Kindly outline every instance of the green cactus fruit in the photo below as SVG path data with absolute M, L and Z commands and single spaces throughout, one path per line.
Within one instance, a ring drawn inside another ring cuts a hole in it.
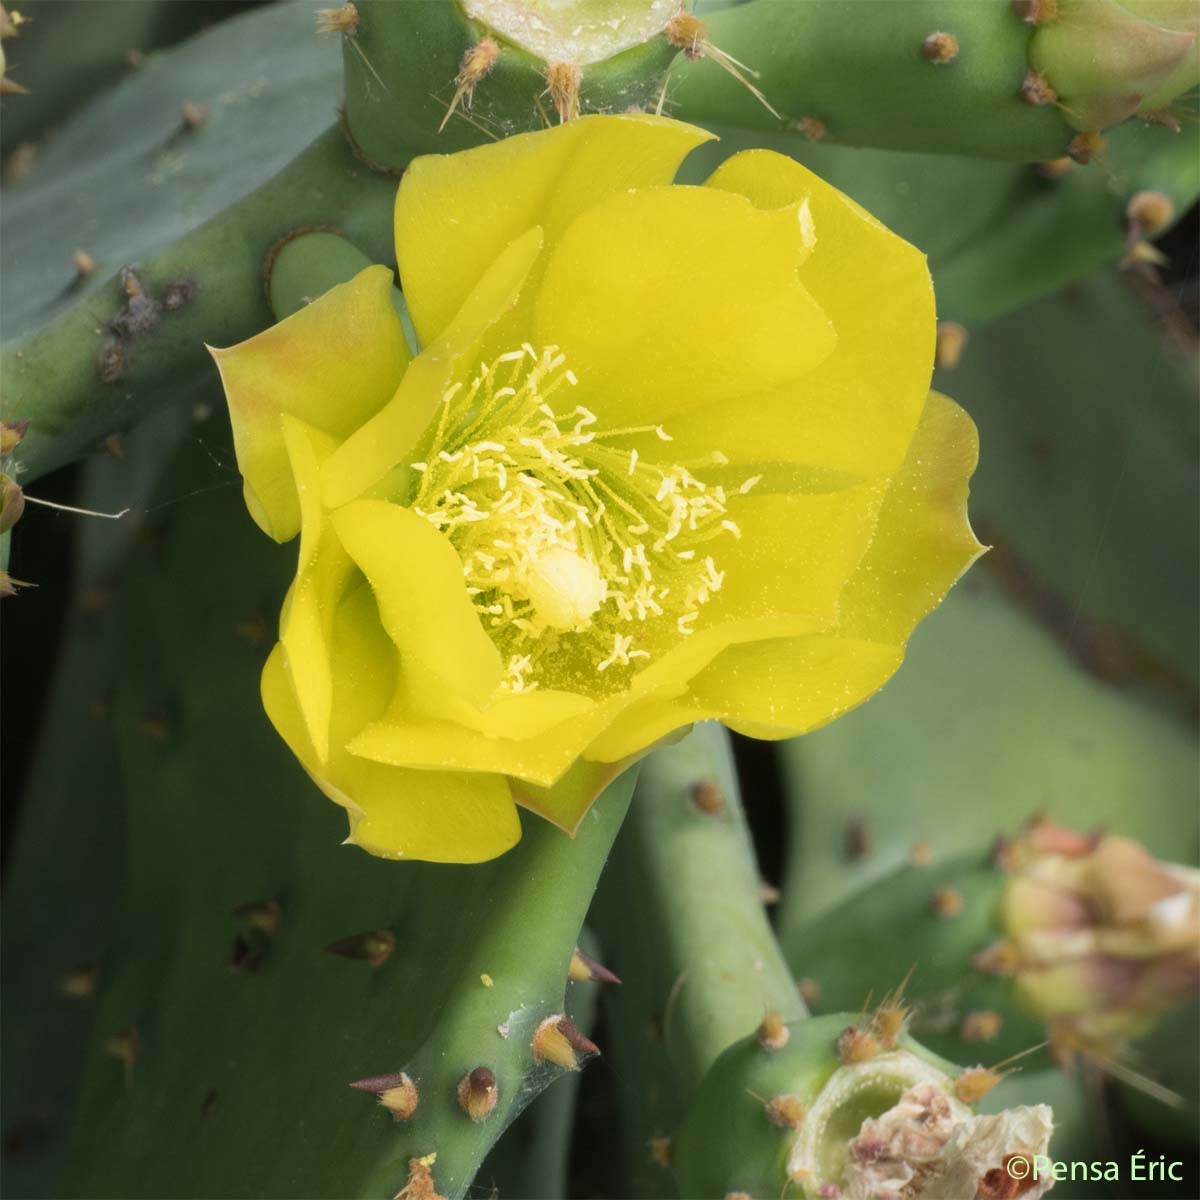
M 1157 112 L 1200 81 L 1200 47 L 1197 43 L 1200 19 L 1195 6 L 1160 0 L 1055 0 L 1052 16 L 1037 26 L 1030 43 L 1029 59 L 1032 70 L 1051 88 L 1051 96 L 1068 122 L 1080 131 L 1101 130 L 1135 113 Z
M 792 965 L 815 982 L 822 1010 L 859 1004 L 881 984 L 907 977 L 905 996 L 915 1007 L 913 1030 L 938 1051 L 959 1060 L 985 1052 L 993 1061 L 1018 1055 L 1048 1041 L 1052 1058 L 1069 1066 L 1079 1060 L 1103 1066 L 1128 1058 L 1129 1044 L 1149 1031 L 1161 1016 L 1195 994 L 1200 966 L 1196 950 L 1200 925 L 1200 872 L 1159 862 L 1138 844 L 1121 837 L 1082 834 L 1045 822 L 1034 822 L 1013 842 L 1001 842 L 992 854 L 928 866 L 912 865 L 868 888 L 798 934 L 788 943 Z M 839 949 L 853 943 L 859 952 L 851 957 Z
M 384 0 L 358 0 L 354 29 L 344 33 L 345 127 L 365 160 L 385 170 L 399 170 L 418 153 L 446 152 L 569 119 L 584 112 L 621 111 L 653 105 L 668 67 L 681 48 L 666 33 L 680 6 L 672 0 L 592 0 L 568 5 L 545 0 L 469 0 L 464 4 L 399 4 Z
M 961 1071 L 897 1030 L 886 1037 L 861 1015 L 840 1013 L 790 1023 L 785 1043 L 775 1048 L 752 1036 L 728 1048 L 707 1074 L 673 1144 L 673 1162 L 681 1194 L 690 1197 L 747 1197 L 768 1200 L 787 1194 L 811 1200 L 903 1194 L 914 1199 L 1012 1194 L 993 1189 L 1005 1179 L 1012 1157 L 1046 1160 L 1053 1117 L 1047 1105 L 1015 1108 L 983 1117 L 973 1108 L 1000 1078 L 980 1069 Z M 1053 1182 L 1047 1176 L 1021 1193 L 1037 1200 Z

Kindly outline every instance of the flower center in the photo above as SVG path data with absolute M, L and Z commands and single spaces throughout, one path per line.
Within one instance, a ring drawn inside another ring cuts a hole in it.
M 553 397 L 578 383 L 556 346 L 537 351 L 528 344 L 481 365 L 469 383 L 457 382 L 445 392 L 427 461 L 411 464 L 421 477 L 412 509 L 448 536 L 461 557 L 466 585 L 485 627 L 507 660 L 507 687 L 517 692 L 544 684 L 595 689 L 597 673 L 623 675 L 693 632 L 701 609 L 722 586 L 723 577 L 707 545 L 722 535 L 741 536 L 728 514 L 726 490 L 699 481 L 684 464 L 647 461 L 613 441 L 652 432 L 663 445 L 672 440 L 660 426 L 598 430 L 596 416 L 584 407 L 551 406 Z

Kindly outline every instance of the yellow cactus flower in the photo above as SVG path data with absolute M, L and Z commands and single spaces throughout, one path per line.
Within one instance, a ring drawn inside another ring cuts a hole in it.
M 750 151 L 730 157 L 702 187 L 671 184 L 682 158 L 710 134 L 664 118 L 590 117 L 462 153 L 416 159 L 400 183 L 394 219 L 400 285 L 421 349 L 410 353 L 392 299 L 392 270 L 374 265 L 265 332 L 215 355 L 225 385 L 249 511 L 273 539 L 299 538 L 299 564 L 262 682 L 268 716 L 324 793 L 348 809 L 352 841 L 376 855 L 456 861 L 487 860 L 519 839 L 518 804 L 572 833 L 603 785 L 657 742 L 704 718 L 768 739 L 820 727 L 874 693 L 900 665 L 908 636 L 981 550 L 965 519 L 967 481 L 977 459 L 974 425 L 952 402 L 929 392 L 936 319 L 924 257 L 811 172 L 777 153 Z

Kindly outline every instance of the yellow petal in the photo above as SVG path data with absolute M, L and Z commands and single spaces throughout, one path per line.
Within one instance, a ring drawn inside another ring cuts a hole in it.
M 580 760 L 551 787 L 541 787 L 525 782 L 513 781 L 512 794 L 517 803 L 573 836 L 591 805 L 604 789 L 629 766 L 628 761 L 614 762 L 589 762 Z
M 585 212 L 567 230 L 549 258 L 535 307 L 535 342 L 560 346 L 580 383 L 572 396 L 595 410 L 606 425 L 657 423 L 696 406 L 733 400 L 798 379 L 829 355 L 836 341 L 833 327 L 798 279 L 796 268 L 811 249 L 811 230 L 802 204 L 766 214 L 742 197 L 709 188 L 649 188 L 613 196 Z
M 842 595 L 839 628 L 866 638 L 904 643 L 918 622 L 937 607 L 953 585 L 984 550 L 971 529 L 967 512 L 969 481 L 978 460 L 978 435 L 973 421 L 961 407 L 938 393 L 929 394 L 905 463 L 894 478 L 880 513 L 874 541 Z
M 886 491 L 886 480 L 872 482 L 824 494 L 776 493 L 737 495 L 730 498 L 729 514 L 740 530 L 740 538 L 724 537 L 711 550 L 726 579 L 713 601 L 700 612 L 704 625 L 724 619 L 767 616 L 785 613 L 807 614 L 832 624 L 836 621 L 840 594 L 871 542 Z
M 337 608 L 352 574 L 354 566 L 332 530 L 320 500 L 320 465 L 336 445 L 336 439 L 285 413 L 281 416 L 281 429 L 299 499 L 301 530 L 297 575 L 285 603 L 280 624 L 280 640 L 284 650 L 287 669 L 317 755 L 322 762 L 328 757 L 333 685 L 330 662 L 332 625 Z
M 584 757 L 590 761 L 608 763 L 627 761 L 644 753 L 651 747 L 686 729 L 696 722 L 711 718 L 715 714 L 699 706 L 689 695 L 683 699 L 667 701 L 656 699 L 631 706 L 587 747 Z
M 725 650 L 691 680 L 688 698 L 736 729 L 756 737 L 787 737 L 819 727 L 871 696 L 901 664 L 906 641 L 919 620 L 930 612 L 982 550 L 970 529 L 966 511 L 968 481 L 977 457 L 976 433 L 970 418 L 949 399 L 930 393 L 905 463 L 892 481 L 879 512 L 874 539 L 841 594 L 837 629 L 810 635 L 734 645 Z
M 868 698 L 896 671 L 903 659 L 903 647 L 831 635 L 765 641 L 731 647 L 692 680 L 690 693 L 696 704 L 735 729 L 757 738 L 778 738 L 798 735 L 826 724 Z
M 361 586 L 340 605 L 334 630 L 332 752 L 323 764 L 316 757 L 284 663 L 282 647 L 276 646 L 263 672 L 262 687 L 263 703 L 273 724 L 321 790 L 348 811 L 351 829 L 350 841 L 378 856 L 452 862 L 475 862 L 492 858 L 510 848 L 520 837 L 519 821 L 506 780 L 496 774 L 413 771 L 358 759 L 341 749 L 341 743 L 387 707 L 395 682 L 395 651 L 379 624 L 370 590 Z
M 331 458 L 323 472 L 324 502 L 330 507 L 338 507 L 362 495 L 411 453 L 442 401 L 448 388 L 474 370 L 483 351 L 483 341 L 490 328 L 512 309 L 542 248 L 542 231 L 534 227 L 506 246 L 484 273 L 444 332 L 413 361 L 389 404 L 345 442 Z
M 712 134 L 671 120 L 641 115 L 582 118 L 547 130 L 515 136 L 459 154 L 419 157 L 408 166 L 397 194 L 395 214 L 396 249 L 403 289 L 419 338 L 427 345 L 442 333 L 479 278 L 505 246 L 536 224 L 544 229 L 549 243 L 554 242 L 571 219 L 606 195 L 636 186 L 670 183 L 683 157 Z
M 923 254 L 886 229 L 850 199 L 794 161 L 768 151 L 751 150 L 732 156 L 712 176 L 706 186 L 743 195 L 765 211 L 801 201 L 809 204 L 816 235 L 815 249 L 800 270 L 800 280 L 835 326 L 838 346 L 816 369 L 797 382 L 759 395 L 739 406 L 735 419 L 720 405 L 692 413 L 685 425 L 673 430 L 680 456 L 704 456 L 718 448 L 735 463 L 764 464 L 783 461 L 862 478 L 890 473 L 903 461 L 928 389 L 933 363 L 935 312 L 931 285 Z
M 483 629 L 464 585 L 461 560 L 448 539 L 427 521 L 403 506 L 375 500 L 355 501 L 330 516 L 342 545 L 366 576 L 376 596 L 382 623 L 400 653 L 401 666 L 410 694 L 427 698 L 431 714 L 456 714 L 461 708 L 483 708 L 503 679 L 499 654 Z
M 395 391 L 409 359 L 400 321 L 391 303 L 392 272 L 383 266 L 371 266 L 346 283 L 333 288 L 290 317 L 231 349 L 210 349 L 217 364 L 230 407 L 234 444 L 249 511 L 261 528 L 278 542 L 292 538 L 300 528 L 299 504 L 280 424 L 280 414 L 288 413 L 340 441 L 384 407 Z

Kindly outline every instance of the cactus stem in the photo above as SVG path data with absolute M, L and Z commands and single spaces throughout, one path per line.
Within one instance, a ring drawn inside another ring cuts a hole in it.
M 575 982 L 592 982 L 619 985 L 622 981 L 617 975 L 577 947 L 573 952 L 568 972 L 568 978 Z
M 764 1016 L 756 1032 L 756 1037 L 759 1044 L 764 1049 L 771 1051 L 781 1050 L 787 1045 L 790 1038 L 790 1031 L 781 1014 L 778 1010 L 769 1010 Z
M 408 1073 L 399 1072 L 366 1078 L 351 1082 L 348 1086 L 354 1089 L 370 1093 L 376 1096 L 380 1105 L 386 1108 L 397 1122 L 402 1122 L 410 1118 L 416 1110 L 419 1102 L 419 1089 Z
M 495 1109 L 498 1097 L 498 1089 L 495 1074 L 489 1067 L 480 1066 L 467 1073 L 458 1084 L 457 1093 L 458 1104 L 473 1123 L 482 1123 Z
M 703 780 L 694 784 L 690 790 L 690 799 L 695 808 L 706 815 L 715 815 L 724 811 L 726 803 L 723 791 L 715 781 L 709 780 Z
M 924 39 L 921 49 L 922 56 L 933 65 L 944 65 L 950 63 L 958 56 L 959 50 L 958 40 L 953 34 L 942 31 L 937 31 L 930 34 Z
M 84 999 L 92 997 L 96 990 L 100 971 L 95 963 L 86 963 L 78 966 L 67 972 L 63 977 L 60 983 L 60 993 L 65 996 L 77 999 Z
M 578 1071 L 582 1064 L 580 1059 L 600 1054 L 599 1047 L 585 1037 L 565 1014 L 557 1014 L 542 1021 L 535 1032 L 532 1042 L 533 1059 L 537 1063 L 549 1061 L 567 1070 Z
M 373 969 L 381 966 L 390 958 L 395 949 L 395 935 L 391 930 L 381 929 L 362 933 L 338 940 L 324 947 L 325 952 L 343 957 L 366 961 Z
M 491 73 L 500 55 L 500 45 L 491 37 L 485 37 L 464 52 L 455 81 L 456 89 L 446 113 L 438 127 L 438 133 L 442 131 L 460 104 L 465 113 L 470 111 L 476 86 Z
M 352 36 L 358 32 L 359 14 L 357 8 L 353 3 L 345 3 L 335 8 L 324 8 L 316 11 L 316 26 L 318 34 L 341 34 Z

